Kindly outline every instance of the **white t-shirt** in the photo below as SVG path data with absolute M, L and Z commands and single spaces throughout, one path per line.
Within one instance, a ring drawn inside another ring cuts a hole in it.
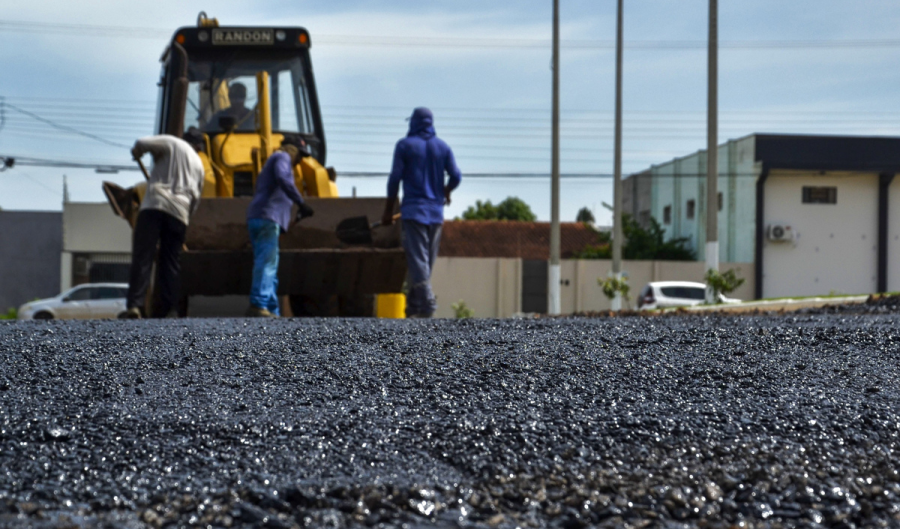
M 169 135 L 158 135 L 138 139 L 135 146 L 142 152 L 150 152 L 154 158 L 154 163 L 144 198 L 141 204 L 140 210 L 151 209 L 160 210 L 178 219 L 187 225 L 190 216 L 198 207 L 204 182 L 205 172 L 202 161 L 192 146 L 180 138 Z

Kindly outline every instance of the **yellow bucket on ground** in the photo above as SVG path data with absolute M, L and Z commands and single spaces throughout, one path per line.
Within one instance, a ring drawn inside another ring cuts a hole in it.
M 387 318 L 400 319 L 405 318 L 406 298 L 404 294 L 399 293 L 393 294 L 376 294 L 376 317 L 381 318 Z

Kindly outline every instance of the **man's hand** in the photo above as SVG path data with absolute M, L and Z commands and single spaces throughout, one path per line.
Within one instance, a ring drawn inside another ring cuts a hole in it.
M 451 190 L 445 188 L 444 193 L 445 200 L 444 204 L 446 205 L 450 205 L 451 203 Z
M 305 218 L 310 217 L 314 215 L 314 210 L 309 205 L 304 202 L 304 203 L 298 205 L 298 212 L 296 217 L 296 221 L 298 222 Z
M 382 226 L 390 226 L 394 223 L 393 213 L 394 207 L 396 200 L 388 199 L 385 203 L 385 207 L 382 214 L 381 223 Z
M 134 160 L 139 160 L 143 154 L 136 145 L 131 149 L 131 153 L 132 155 Z

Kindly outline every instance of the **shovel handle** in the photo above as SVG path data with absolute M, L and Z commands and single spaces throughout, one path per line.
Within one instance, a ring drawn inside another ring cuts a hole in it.
M 150 180 L 150 176 L 148 172 L 141 159 L 137 158 L 135 159 L 141 170 L 146 180 Z
M 392 220 L 395 222 L 401 218 L 401 213 L 397 213 L 392 216 Z M 374 228 L 382 225 L 382 221 L 377 221 L 369 226 L 372 228 Z

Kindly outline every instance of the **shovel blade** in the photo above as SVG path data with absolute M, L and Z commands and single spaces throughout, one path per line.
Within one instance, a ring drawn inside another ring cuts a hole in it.
M 373 243 L 371 228 L 367 215 L 358 217 L 353 217 L 342 220 L 337 226 L 336 231 L 336 235 L 339 240 L 345 244 L 352 245 L 364 245 Z

